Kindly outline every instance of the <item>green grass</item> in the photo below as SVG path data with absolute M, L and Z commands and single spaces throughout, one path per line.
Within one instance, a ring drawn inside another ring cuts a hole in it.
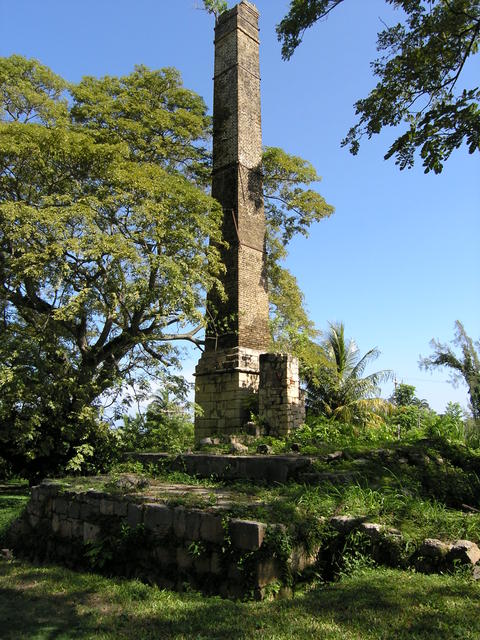
M 29 495 L 29 488 L 27 483 L 22 481 L 9 481 L 0 483 L 0 544 L 1 544 L 6 531 L 11 523 L 19 514 L 28 501 Z
M 480 544 L 480 457 L 465 448 L 426 441 L 409 445 L 399 445 L 381 453 L 376 449 L 347 450 L 341 459 L 330 462 L 320 459 L 315 463 L 318 473 L 328 472 L 326 477 L 315 484 L 288 483 L 269 486 L 246 481 L 228 482 L 193 478 L 184 473 L 150 468 L 145 470 L 156 490 L 158 496 L 170 503 L 205 508 L 216 504 L 215 489 L 223 489 L 230 494 L 232 504 L 229 511 L 236 517 L 250 518 L 268 522 L 301 525 L 304 520 L 341 515 L 365 516 L 368 520 L 400 529 L 406 539 L 415 542 L 434 537 L 449 542 L 459 539 L 468 539 Z M 84 489 L 91 487 L 109 490 L 108 477 L 68 478 L 74 486 Z M 162 483 L 203 487 L 206 491 L 202 494 L 189 493 L 173 495 L 163 494 L 160 487 Z M 141 465 L 136 463 L 119 466 L 118 471 L 142 471 Z M 345 473 L 351 473 L 351 481 L 345 482 Z M 344 481 L 338 482 L 334 479 L 337 472 Z M 422 462 L 416 463 L 410 461 L 416 457 Z
M 193 593 L 177 594 L 129 580 L 110 579 L 87 573 L 75 573 L 59 567 L 38 567 L 25 563 L 0 561 L 0 637 L 4 640 L 64 640 L 72 638 L 84 640 L 209 639 L 247 640 L 253 638 L 274 640 L 322 638 L 328 640 L 448 639 L 477 640 L 480 635 L 480 585 L 462 576 L 426 576 L 409 572 L 380 569 L 359 570 L 335 583 L 327 585 L 318 584 L 288 600 L 258 603 L 252 602 L 232 602 Z
M 352 515 L 365 516 L 368 520 L 400 529 L 407 540 L 420 541 L 431 536 L 449 542 L 458 539 L 468 539 L 480 544 L 480 484 L 478 478 L 479 456 L 461 447 L 442 445 L 433 446 L 430 442 L 399 446 L 388 451 L 388 455 L 381 457 L 375 449 L 348 450 L 342 459 L 332 462 L 316 461 L 317 472 L 328 472 L 328 477 L 352 472 L 351 480 L 347 483 L 328 479 L 312 484 L 289 483 L 284 485 L 267 486 L 246 481 L 229 483 L 209 479 L 199 480 L 179 472 L 170 473 L 164 469 L 154 472 L 154 483 L 197 484 L 211 490 L 207 504 L 200 496 L 189 496 L 189 505 L 203 507 L 215 504 L 214 488 L 225 489 L 232 493 L 233 503 L 231 510 L 235 516 L 288 524 L 301 523 L 305 518 L 328 517 L 335 515 Z M 425 461 L 418 464 L 406 463 L 405 456 L 416 456 Z M 176 497 L 169 501 L 175 503 Z

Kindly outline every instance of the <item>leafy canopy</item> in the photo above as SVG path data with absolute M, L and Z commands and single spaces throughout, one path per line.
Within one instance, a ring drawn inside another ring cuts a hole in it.
M 470 155 L 480 150 L 480 92 L 478 87 L 462 88 L 460 79 L 468 58 L 477 54 L 480 41 L 480 6 L 477 0 L 386 0 L 386 2 L 403 11 L 404 20 L 378 33 L 377 49 L 382 55 L 370 65 L 379 82 L 367 97 L 355 102 L 356 114 L 360 117 L 342 142 L 354 155 L 358 153 L 361 138 L 379 133 L 384 127 L 402 125 L 405 132 L 399 135 L 385 155 L 385 160 L 394 157 L 400 169 L 413 167 L 416 152 L 419 151 L 426 172 L 440 173 L 451 152 L 466 143 Z M 288 13 L 277 27 L 278 38 L 282 43 L 282 56 L 288 60 L 301 42 L 305 30 L 328 16 L 344 0 L 292 0 Z
M 429 408 L 428 402 L 424 399 L 417 398 L 415 394 L 415 386 L 401 383 L 396 385 L 390 401 L 397 407 L 416 406 L 422 408 Z
M 289 155 L 280 148 L 267 147 L 263 155 L 263 178 L 265 202 L 265 212 L 267 220 L 267 264 L 272 342 L 272 350 L 290 352 L 299 358 L 303 369 L 310 369 L 318 360 L 317 355 L 318 349 L 314 343 L 318 333 L 305 308 L 304 297 L 293 274 L 284 266 L 283 261 L 287 255 L 287 245 L 293 237 L 299 234 L 306 236 L 311 225 L 332 214 L 334 210 L 319 193 L 311 188 L 312 183 L 319 182 L 320 178 L 312 165 L 300 157 Z
M 205 289 L 218 285 L 219 257 L 211 238 L 219 241 L 220 206 L 204 192 L 210 164 L 205 146 L 210 123 L 203 100 L 184 87 L 176 70 L 151 71 L 142 66 L 126 77 L 85 78 L 76 86 L 68 85 L 40 63 L 15 56 L 1 60 L 0 183 L 0 273 L 2 324 L 0 383 L 0 437 L 12 453 L 30 451 L 37 462 L 55 454 L 59 466 L 66 463 L 76 447 L 90 438 L 99 398 L 142 370 L 151 373 L 170 367 L 176 353 L 170 342 L 182 338 L 192 338 L 191 325 L 200 322 Z
M 226 0 L 203 0 L 204 8 L 207 12 L 214 15 L 216 19 L 223 13 L 228 9 Z

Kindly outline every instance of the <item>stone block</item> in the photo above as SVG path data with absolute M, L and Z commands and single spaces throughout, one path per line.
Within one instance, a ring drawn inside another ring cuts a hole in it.
M 127 510 L 127 523 L 130 528 L 135 529 L 138 525 L 142 524 L 143 518 L 143 510 L 142 505 L 132 503 L 128 503 Z
M 83 537 L 83 522 L 77 519 L 73 519 L 69 522 L 71 522 L 71 529 L 72 537 L 74 538 L 78 538 L 82 539 Z
M 72 497 L 68 504 L 68 516 L 73 519 L 76 519 L 80 517 L 80 503 L 77 498 Z
M 462 564 L 473 565 L 477 564 L 480 559 L 480 549 L 475 543 L 467 540 L 457 540 L 453 545 L 449 551 L 446 558 L 447 562 L 452 563 L 458 562 Z
M 185 537 L 186 525 L 186 509 L 182 506 L 178 506 L 173 509 L 173 530 L 174 534 L 177 538 L 182 539 Z
M 418 555 L 425 557 L 439 560 L 444 559 L 450 549 L 452 545 L 447 544 L 437 539 L 425 539 L 418 549 Z
M 44 495 L 41 490 L 40 485 L 39 487 L 38 485 L 31 488 L 31 500 L 36 501 L 40 501 L 44 499 Z
M 114 503 L 114 515 L 124 518 L 127 517 L 128 507 L 128 503 L 120 500 L 119 500 Z
M 165 537 L 171 531 L 173 520 L 173 510 L 168 507 L 167 505 L 154 503 L 145 504 L 144 521 L 145 528 L 153 532 L 160 537 Z
M 211 556 L 210 563 L 210 572 L 215 575 L 219 575 L 223 572 L 222 559 L 220 554 L 216 552 L 213 552 Z
M 168 566 L 176 561 L 176 556 L 172 555 L 171 549 L 161 546 L 159 546 L 154 549 L 154 556 L 157 561 L 163 566 Z
M 256 568 L 255 577 L 255 586 L 260 588 L 265 586 L 269 584 L 273 581 L 277 579 L 281 578 L 281 572 L 280 567 L 278 563 L 275 559 L 271 558 L 266 558 L 258 563 Z
M 205 541 L 220 545 L 224 542 L 224 530 L 222 524 L 222 517 L 206 512 L 201 513 L 200 534 L 200 538 Z
M 445 567 L 447 554 L 452 546 L 437 539 L 425 539 L 415 554 L 414 561 L 414 565 L 417 570 L 422 572 L 429 573 L 433 572 Z
M 28 514 L 32 514 L 39 517 L 43 514 L 43 503 L 39 501 L 37 501 L 29 500 L 31 501 L 27 504 L 26 511 Z
M 58 494 L 63 487 L 58 482 L 46 479 L 38 487 L 41 498 L 39 499 L 44 499 L 47 497 L 52 497 Z
M 99 511 L 102 515 L 110 516 L 114 515 L 114 511 L 115 505 L 113 501 L 104 498 L 100 500 Z
M 228 566 L 228 571 L 227 573 L 229 580 L 237 582 L 239 582 L 243 581 L 244 577 L 243 573 L 237 565 L 237 564 L 233 563 Z
M 86 501 L 83 498 L 80 504 L 80 519 L 84 520 L 84 521 L 89 519 L 89 518 L 95 514 L 95 509 L 90 502 Z
M 260 548 L 263 542 L 266 530 L 266 524 L 260 522 L 254 521 L 235 519 L 231 519 L 229 525 L 229 533 L 233 546 L 240 549 L 248 551 L 254 551 Z
M 342 516 L 335 516 L 329 519 L 329 524 L 337 531 L 342 535 L 345 535 L 349 533 L 354 529 L 358 528 L 365 518 L 361 516 L 348 516 L 344 515 Z
M 211 563 L 210 557 L 206 554 L 199 557 L 194 558 L 193 566 L 196 572 L 200 574 L 210 573 Z
M 373 541 L 376 541 L 380 539 L 382 535 L 382 531 L 383 527 L 379 524 L 366 522 L 364 522 L 359 525 L 358 530 L 369 538 Z
M 54 513 L 52 516 L 51 521 L 51 525 L 52 531 L 55 535 L 59 532 L 60 526 L 60 517 L 59 515 Z M 32 522 L 30 519 L 30 523 L 34 526 Z
M 60 520 L 60 524 L 58 532 L 61 537 L 70 539 L 72 536 L 72 521 L 68 519 L 63 518 Z
M 200 530 L 202 519 L 202 512 L 199 510 L 186 510 L 185 517 L 185 537 L 187 540 L 196 541 L 201 539 Z
M 68 507 L 66 499 L 58 496 L 53 499 L 52 506 L 52 510 L 56 513 L 60 515 L 64 515 L 67 514 L 67 509 Z
M 311 566 L 315 565 L 317 558 L 317 552 L 307 553 L 303 547 L 296 547 L 292 552 L 290 559 L 290 563 L 291 569 L 293 573 L 302 573 L 306 569 Z
M 109 495 L 105 492 L 100 491 L 91 488 L 87 490 L 86 495 L 86 496 L 89 500 L 98 501 L 108 496 Z
M 92 543 L 97 542 L 99 538 L 101 533 L 101 529 L 98 525 L 88 522 L 83 522 L 83 543 Z
M 183 547 L 178 547 L 176 551 L 176 559 L 177 565 L 180 570 L 187 570 L 191 568 L 193 564 L 193 557 L 189 554 L 188 550 Z

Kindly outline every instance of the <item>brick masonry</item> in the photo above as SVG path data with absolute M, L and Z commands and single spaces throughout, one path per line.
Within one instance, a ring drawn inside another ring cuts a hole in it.
M 265 264 L 265 221 L 261 172 L 262 150 L 258 24 L 258 11 L 251 3 L 242 2 L 219 17 L 215 31 L 214 108 L 213 121 L 213 165 L 212 194 L 222 205 L 224 212 L 222 233 L 229 246 L 221 251 L 226 270 L 223 282 L 227 296 L 224 302 L 211 293 L 208 299 L 208 313 L 212 320 L 207 328 L 206 352 L 241 347 L 265 352 L 269 346 L 268 299 Z
M 260 355 L 268 350 L 270 339 L 265 244 L 265 221 L 261 167 L 262 151 L 258 10 L 250 2 L 242 1 L 235 7 L 221 15 L 215 28 L 215 45 L 212 194 L 223 206 L 222 236 L 229 246 L 219 248 L 226 268 L 222 281 L 227 299 L 222 299 L 214 292 L 209 293 L 207 300 L 207 323 L 205 351 L 196 368 L 195 402 L 201 410 L 195 418 L 196 442 L 214 433 L 239 433 L 250 418 L 250 411 L 258 412 L 260 378 Z M 275 391 L 264 393 L 262 403 L 266 425 L 281 420 L 272 430 L 282 434 L 303 421 L 303 415 L 298 406 L 298 370 L 297 366 L 297 394 L 290 387 L 283 392 Z M 295 369 L 292 358 L 288 357 L 290 373 Z

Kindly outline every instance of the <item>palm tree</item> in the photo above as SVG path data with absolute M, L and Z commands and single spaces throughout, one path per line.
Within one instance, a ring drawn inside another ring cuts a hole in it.
M 358 424 L 365 424 L 369 416 L 375 411 L 384 410 L 389 406 L 388 402 L 378 397 L 380 390 L 378 385 L 392 376 L 392 372 L 387 370 L 378 371 L 362 378 L 362 376 L 368 364 L 379 356 L 379 352 L 377 348 L 370 349 L 365 355 L 360 356 L 359 349 L 353 340 L 346 341 L 343 323 L 333 323 L 325 341 L 322 346 L 322 362 L 315 374 L 307 384 L 307 410 L 312 414 L 323 415 L 336 420 Z
M 463 379 L 468 388 L 472 413 L 475 421 L 480 424 L 480 341 L 474 342 L 467 334 L 461 322 L 457 320 L 455 324 L 455 337 L 452 343 L 461 349 L 462 355 L 458 356 L 449 346 L 432 339 L 430 344 L 434 350 L 434 354 L 426 358 L 420 358 L 420 367 L 426 370 L 431 370 L 438 367 L 445 366 L 451 370 L 454 387 Z

